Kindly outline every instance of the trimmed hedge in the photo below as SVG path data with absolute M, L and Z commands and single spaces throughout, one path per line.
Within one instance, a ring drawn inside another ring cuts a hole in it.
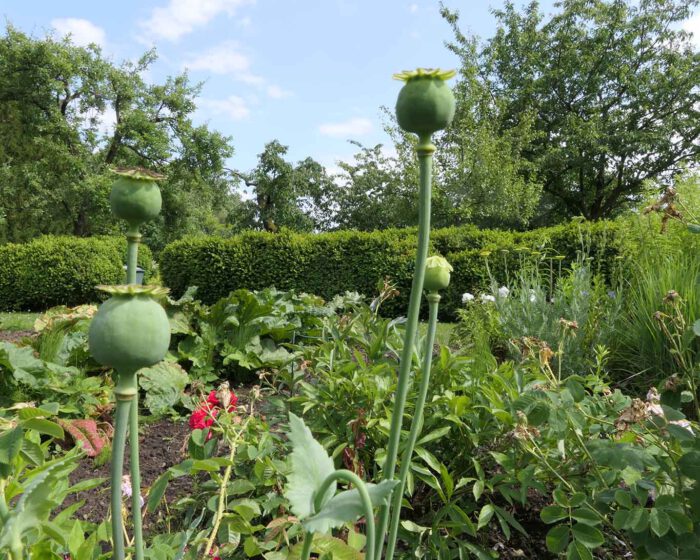
M 0 310 L 6 311 L 27 310 L 43 310 L 56 305 L 76 305 L 100 300 L 95 287 L 100 284 L 119 284 L 125 281 L 123 266 L 126 258 L 126 242 L 125 238 L 109 237 L 82 238 L 63 236 L 44 236 L 23 244 L 7 244 L 0 246 Z M 142 245 L 139 251 L 139 265 L 144 269 L 147 278 L 152 268 L 152 258 L 150 250 Z
M 198 286 L 198 297 L 209 305 L 238 288 L 258 290 L 273 286 L 282 290 L 292 289 L 319 295 L 327 299 L 349 290 L 372 296 L 383 278 L 390 277 L 398 286 L 401 296 L 386 303 L 382 310 L 388 315 L 405 313 L 414 264 L 416 244 L 416 228 L 370 232 L 347 231 L 319 234 L 308 234 L 251 232 L 230 238 L 206 237 L 187 237 L 169 244 L 162 252 L 160 263 L 163 283 L 178 297 L 190 286 Z M 453 318 L 457 307 L 461 306 L 461 294 L 467 291 L 478 292 L 488 289 L 487 259 L 491 272 L 500 283 L 506 283 L 508 275 L 516 273 L 526 255 L 547 261 L 547 256 L 562 255 L 562 266 L 570 265 L 581 251 L 594 258 L 603 272 L 609 272 L 620 249 L 617 224 L 613 222 L 573 222 L 568 224 L 521 233 L 496 230 L 483 230 L 470 226 L 433 230 L 431 237 L 432 252 L 445 256 L 455 268 L 451 285 L 441 304 L 444 318 Z

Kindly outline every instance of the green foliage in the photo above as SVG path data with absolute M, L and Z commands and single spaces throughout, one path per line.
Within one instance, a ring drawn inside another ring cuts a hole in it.
M 260 292 L 237 290 L 210 307 L 194 304 L 188 314 L 181 315 L 177 333 L 184 336 L 177 336 L 177 356 L 180 361 L 189 365 L 192 376 L 207 379 L 217 375 L 231 377 L 238 381 L 247 379 L 257 370 L 282 366 L 293 359 L 293 355 L 284 347 L 296 339 L 311 336 L 320 325 L 320 318 L 333 312 L 320 298 L 304 294 L 298 295 L 292 292 L 279 292 L 274 289 L 267 289 Z M 171 309 L 171 317 L 175 316 L 178 307 L 189 304 L 173 302 Z
M 100 237 L 87 239 L 45 236 L 23 244 L 7 244 L 0 246 L 0 310 L 43 310 L 56 305 L 74 305 L 99 301 L 97 284 L 120 284 L 124 282 L 125 274 L 122 263 L 126 260 L 126 241 L 122 238 Z M 146 278 L 150 273 L 152 265 L 151 253 L 145 246 L 139 252 L 139 265 L 146 270 Z
M 251 233 L 224 239 L 212 237 L 185 238 L 170 245 L 161 254 L 162 281 L 177 295 L 182 295 L 189 286 L 198 286 L 198 295 L 204 303 L 213 303 L 235 289 L 243 288 L 258 290 L 272 286 L 281 290 L 291 289 L 315 294 L 328 299 L 348 291 L 370 294 L 375 293 L 377 285 L 388 277 L 397 285 L 399 296 L 383 306 L 383 312 L 395 315 L 404 311 L 410 289 L 415 241 L 412 229 L 366 233 L 356 232 L 342 232 L 308 235 L 285 232 L 279 234 Z M 514 274 L 523 264 L 522 253 L 515 250 L 521 248 L 528 253 L 564 255 L 564 267 L 576 261 L 578 252 L 586 251 L 595 259 L 605 274 L 613 270 L 615 257 L 621 245 L 621 232 L 615 223 L 574 223 L 523 233 L 483 230 L 468 226 L 435 231 L 432 237 L 433 253 L 445 256 L 454 268 L 450 287 L 445 293 L 442 307 L 444 316 L 452 317 L 460 306 L 462 292 L 481 290 L 491 282 L 482 252 L 500 253 L 492 262 L 492 272 L 499 282 L 505 282 L 507 273 Z
M 63 429 L 55 422 L 58 406 L 54 404 L 39 408 L 17 408 L 0 411 L 0 552 L 3 556 L 19 560 L 25 557 L 58 558 L 65 554 L 71 554 L 75 559 L 94 558 L 100 551 L 96 529 L 88 524 L 84 524 L 73 517 L 80 504 L 68 507 L 59 513 L 52 515 L 69 495 L 93 488 L 103 483 L 104 479 L 84 480 L 74 486 L 70 485 L 68 476 L 77 466 L 81 456 L 78 447 L 58 457 L 52 457 L 50 452 L 53 442 L 63 439 Z
M 546 18 L 535 0 L 520 8 L 512 1 L 494 12 L 497 26 L 494 36 L 478 49 L 476 40 L 459 32 L 456 15 L 443 7 L 443 15 L 456 31 L 452 50 L 461 58 L 461 79 L 456 89 L 471 92 L 485 91 L 487 111 L 474 103 L 472 120 L 456 120 L 463 147 L 486 126 L 516 157 L 506 159 L 506 166 L 526 181 L 538 181 L 545 192 L 540 220 L 550 224 L 553 216 L 568 217 L 582 215 L 589 219 L 610 218 L 641 199 L 647 179 L 669 180 L 687 164 L 698 161 L 697 105 L 700 94 L 694 86 L 700 78 L 699 55 L 680 23 L 691 15 L 696 0 L 652 0 L 643 2 L 566 0 L 557 5 L 553 14 Z
M 683 376 L 695 369 L 700 349 L 698 339 L 694 337 L 690 327 L 700 316 L 700 300 L 698 292 L 698 280 L 700 276 L 700 262 L 695 251 L 682 251 L 678 248 L 663 254 L 646 253 L 632 263 L 626 276 L 626 299 L 618 336 L 614 345 L 613 363 L 617 372 L 615 377 L 621 381 L 629 377 L 633 383 L 644 388 L 675 375 Z M 673 290 L 678 296 L 667 297 Z M 670 341 L 669 334 L 677 338 Z
M 281 228 L 287 228 L 298 231 L 311 231 L 329 228 L 332 221 L 332 205 L 334 201 L 335 185 L 322 166 L 311 158 L 307 158 L 295 165 L 283 159 L 289 148 L 274 140 L 265 145 L 264 151 L 258 156 L 258 165 L 249 173 L 234 172 L 243 180 L 245 187 L 252 190 L 253 199 L 242 204 L 239 213 L 244 215 L 242 226 L 276 233 Z
M 165 173 L 162 215 L 144 228 L 145 237 L 155 250 L 185 233 L 222 231 L 230 209 L 236 205 L 237 197 L 230 194 L 231 181 L 224 172 L 225 161 L 233 152 L 229 139 L 203 125 L 198 127 L 191 122 L 201 85 L 191 83 L 185 73 L 151 84 L 143 78 L 156 58 L 155 50 L 148 51 L 136 61 L 117 64 L 108 59 L 96 45 L 77 47 L 69 39 L 57 40 L 51 36 L 37 38 L 26 35 L 8 24 L 0 37 L 0 104 L 4 117 L 0 128 L 0 241 L 22 242 L 42 234 L 69 234 L 84 236 L 119 232 L 119 228 L 109 210 L 109 188 L 115 177 L 109 172 L 109 166 L 145 166 Z
M 189 376 L 178 364 L 164 361 L 149 368 L 140 369 L 138 376 L 138 384 L 146 393 L 144 404 L 154 416 L 162 415 L 173 411 L 175 407 L 181 404 L 186 386 L 189 384 Z
M 3 401 L 24 399 L 60 403 L 62 413 L 70 416 L 85 417 L 94 414 L 96 410 L 109 402 L 108 384 L 103 376 L 89 376 L 83 371 L 75 367 L 61 365 L 36 358 L 31 347 L 19 347 L 7 342 L 0 342 L 0 379 Z
M 585 258 L 563 273 L 554 269 L 560 261 L 550 261 L 547 268 L 536 266 L 523 269 L 509 286 L 492 285 L 490 293 L 478 295 L 458 312 L 461 320 L 453 335 L 453 340 L 467 347 L 473 347 L 477 355 L 490 351 L 502 357 L 541 351 L 552 351 L 559 375 L 567 375 L 589 371 L 595 364 L 595 349 L 600 346 L 611 346 L 618 337 L 618 322 L 621 312 L 623 295 L 619 288 L 615 291 L 606 285 L 602 277 L 592 272 L 593 263 Z M 484 295 L 491 296 L 492 302 L 483 300 Z

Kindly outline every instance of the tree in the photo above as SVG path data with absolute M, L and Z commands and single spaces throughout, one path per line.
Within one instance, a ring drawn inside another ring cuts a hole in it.
M 452 48 L 461 58 L 462 76 L 472 76 L 491 96 L 500 116 L 492 121 L 499 135 L 515 139 L 520 154 L 532 166 L 518 173 L 526 178 L 532 172 L 542 182 L 546 207 L 564 217 L 582 215 L 589 219 L 610 218 L 641 199 L 647 180 L 668 181 L 686 166 L 696 164 L 699 152 L 700 56 L 692 46 L 689 34 L 678 28 L 699 2 L 695 0 L 642 0 L 633 3 L 621 0 L 561 0 L 558 12 L 546 22 L 535 1 L 519 12 L 510 1 L 495 13 L 498 25 L 495 35 L 479 51 L 472 41 L 458 32 L 456 15 L 443 8 L 443 14 L 457 32 Z M 523 123 L 532 123 L 532 130 L 522 133 Z
M 233 152 L 229 139 L 205 126 L 194 126 L 191 118 L 201 86 L 191 84 L 186 74 L 168 78 L 164 84 L 147 84 L 141 76 L 156 59 L 155 51 L 149 51 L 136 62 L 126 62 L 117 67 L 105 59 L 98 46 L 76 47 L 67 39 L 59 41 L 50 36 L 40 39 L 30 37 L 9 26 L 0 42 L 0 213 L 4 218 L 1 236 L 10 241 L 22 241 L 42 233 L 69 233 L 82 236 L 114 231 L 117 226 L 109 210 L 110 167 L 140 165 L 162 172 L 167 176 L 162 188 L 164 204 L 160 220 L 148 225 L 146 232 L 157 249 L 169 240 L 188 232 L 201 231 L 201 223 L 222 227 L 231 199 L 231 183 L 223 163 Z M 114 119 L 113 126 L 107 121 L 110 114 Z
M 298 231 L 316 231 L 328 228 L 332 215 L 331 206 L 334 199 L 333 193 L 334 185 L 324 168 L 311 158 L 304 159 L 295 166 L 284 158 L 289 148 L 274 140 L 265 145 L 263 152 L 258 155 L 258 164 L 252 171 L 245 173 L 235 171 L 231 172 L 243 181 L 246 187 L 252 189 L 252 199 L 248 201 L 248 214 L 249 226 L 271 232 L 277 232 L 281 226 Z

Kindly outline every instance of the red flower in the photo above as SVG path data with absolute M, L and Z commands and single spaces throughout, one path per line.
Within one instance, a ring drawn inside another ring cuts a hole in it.
M 203 430 L 211 427 L 217 414 L 221 408 L 222 404 L 217 395 L 216 390 L 210 392 L 206 399 L 192 414 L 189 420 L 189 425 L 192 430 L 197 429 Z M 231 413 L 235 408 L 237 404 L 237 398 L 234 392 L 230 391 L 229 405 L 227 409 Z M 213 436 L 211 430 L 207 435 L 207 441 Z
M 207 404 L 204 404 L 194 411 L 190 417 L 189 424 L 191 429 L 204 429 L 209 427 L 214 423 L 214 419 L 218 411 L 217 409 Z
M 222 403 L 217 394 L 218 393 L 216 390 L 212 390 L 209 394 L 206 402 L 214 407 L 222 408 Z M 230 391 L 230 396 L 229 405 L 227 409 L 230 412 L 234 410 L 237 404 L 237 397 L 233 391 Z

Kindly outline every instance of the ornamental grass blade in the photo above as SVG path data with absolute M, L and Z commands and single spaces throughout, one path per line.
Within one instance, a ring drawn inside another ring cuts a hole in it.
M 290 503 L 292 510 L 298 518 L 302 519 L 311 515 L 314 511 L 313 504 L 315 495 L 327 477 L 334 472 L 334 462 L 320 443 L 314 439 L 313 435 L 302 419 L 291 413 L 289 417 L 290 431 L 288 435 L 292 444 L 291 463 L 291 471 L 288 478 L 285 494 Z M 335 494 L 336 484 L 332 483 L 325 495 L 324 503 Z
M 339 493 L 331 498 L 323 507 L 321 511 L 303 521 L 303 525 L 306 531 L 325 533 L 348 522 L 354 522 L 365 514 L 359 492 L 357 488 Z M 385 480 L 378 484 L 367 484 L 367 488 L 373 507 L 387 505 L 389 497 L 398 480 Z

